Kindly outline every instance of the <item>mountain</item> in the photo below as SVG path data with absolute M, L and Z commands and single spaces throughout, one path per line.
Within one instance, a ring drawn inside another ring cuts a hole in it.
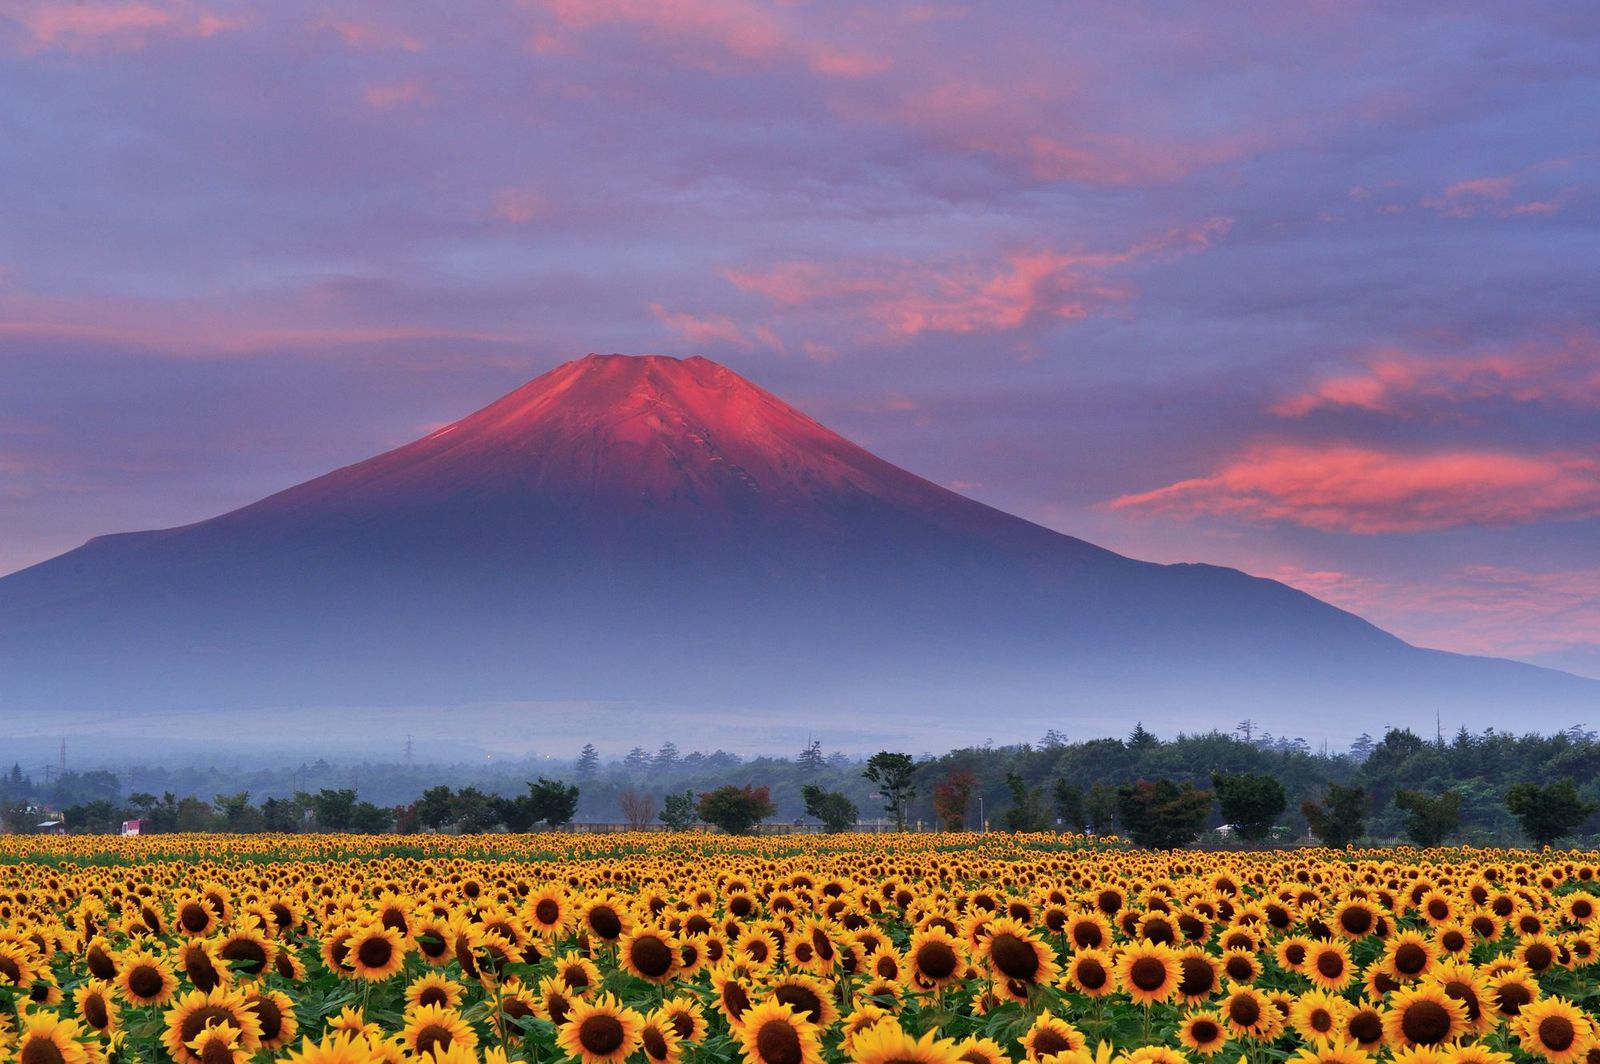
M 177 528 L 100 537 L 62 556 L 0 579 L 0 711 L 43 735 L 75 727 L 255 741 L 305 728 L 329 741 L 361 742 L 405 726 L 460 738 L 476 730 L 506 749 L 624 735 L 746 747 L 814 732 L 943 748 L 959 742 L 1026 738 L 1052 726 L 1076 732 L 1223 726 L 1250 715 L 1281 734 L 1342 739 L 1395 722 L 1562 727 L 1594 716 L 1600 683 L 1530 666 L 1414 648 L 1358 618 L 1286 586 L 1220 567 L 1142 563 L 985 506 L 884 462 L 725 368 L 704 359 L 594 355 L 562 366 L 427 437 L 206 521 Z

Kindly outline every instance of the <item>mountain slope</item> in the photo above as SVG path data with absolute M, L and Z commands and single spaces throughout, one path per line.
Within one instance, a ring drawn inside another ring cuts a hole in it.
M 1421 651 L 1298 591 L 1223 568 L 1143 564 L 984 506 L 882 461 L 724 368 L 705 360 L 606 355 L 566 364 L 427 437 L 204 522 L 173 529 L 105 537 L 0 581 L 0 696 L 10 706 L 85 713 L 341 706 L 359 728 L 387 706 L 583 700 L 623 704 L 655 717 L 655 731 L 715 720 L 720 710 L 860 729 L 862 711 L 929 736 L 1018 735 L 1075 718 L 1112 722 L 1134 712 L 1150 724 L 1230 723 L 1249 713 L 1283 732 L 1343 736 L 1439 709 L 1472 725 L 1500 724 L 1511 707 L 1563 726 L 1595 707 L 1600 684 L 1522 665 Z M 1309 712 L 1340 715 L 1294 731 L 1289 721 Z

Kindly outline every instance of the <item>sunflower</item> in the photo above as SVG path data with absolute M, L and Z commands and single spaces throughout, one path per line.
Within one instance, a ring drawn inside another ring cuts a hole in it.
M 1495 1026 L 1496 1018 L 1485 1006 L 1486 987 L 1482 978 L 1472 965 L 1456 960 L 1451 960 L 1442 963 L 1434 968 L 1426 980 L 1428 984 L 1436 986 L 1463 1005 L 1468 1034 L 1482 1035 Z
M 738 969 L 729 964 L 723 964 L 711 972 L 711 983 L 716 1006 L 727 1021 L 730 1028 L 737 1030 L 742 1027 L 745 1014 L 753 1004 L 749 986 L 738 973 Z
M 1382 1012 L 1370 1005 L 1357 1005 L 1346 1018 L 1343 1024 L 1345 1040 L 1366 1051 L 1373 1052 L 1383 1045 L 1384 1029 Z
M 1182 973 L 1178 952 L 1167 946 L 1141 942 L 1125 950 L 1117 963 L 1118 982 L 1134 1003 L 1143 1005 L 1170 1000 L 1178 991 Z
M 1486 984 L 1486 1000 L 1497 1016 L 1513 1019 L 1520 1015 L 1521 1011 L 1539 999 L 1542 990 L 1530 971 L 1521 965 L 1517 965 L 1491 977 Z
M 1092 998 L 1099 998 L 1115 991 L 1114 962 L 1109 954 L 1097 949 L 1084 948 L 1079 950 L 1068 959 L 1066 973 L 1058 985 L 1063 989 L 1071 989 Z
M 671 1019 L 658 1009 L 646 1017 L 640 1029 L 640 1047 L 648 1064 L 677 1064 L 681 1058 L 680 1040 Z
M 1101 914 L 1091 912 L 1072 916 L 1067 922 L 1064 929 L 1064 937 L 1072 949 L 1100 949 L 1110 944 L 1112 937 L 1109 923 Z
M 1448 1064 L 1448 1047 L 1438 1046 L 1412 1046 L 1394 1050 L 1390 1059 L 1390 1064 Z
M 134 953 L 125 955 L 121 958 L 122 970 L 117 973 L 117 989 L 130 1005 L 165 1005 L 178 987 L 178 978 L 164 959 L 148 953 Z
M 1380 913 L 1376 905 L 1363 898 L 1351 898 L 1340 904 L 1333 912 L 1329 925 L 1334 932 L 1348 940 L 1360 940 L 1371 934 L 1378 924 Z
M 1236 985 L 1231 988 L 1219 1004 L 1218 1010 L 1230 1032 L 1236 1037 L 1269 1041 L 1283 1029 L 1285 1017 L 1267 996 L 1249 985 Z
M 1390 939 L 1379 968 L 1403 983 L 1422 978 L 1438 959 L 1438 948 L 1427 938 L 1417 931 L 1403 931 Z
M 848 1055 L 851 1051 L 854 1037 L 879 1023 L 894 1019 L 890 1013 L 875 1005 L 867 1003 L 860 1006 L 842 1020 L 839 1027 L 842 1037 L 840 1046 Z
M 1082 1049 L 1086 1043 L 1084 1035 L 1070 1023 L 1045 1011 L 1039 1015 L 1032 1026 L 1018 1039 L 1028 1060 L 1039 1061 L 1046 1057 L 1060 1053 L 1073 1052 Z
M 791 973 L 772 980 L 768 985 L 772 999 L 790 1006 L 795 1013 L 822 1030 L 829 1029 L 838 1016 L 833 1000 L 834 994 L 831 988 L 815 977 L 800 973 Z
M 703 1007 L 697 999 L 687 995 L 680 995 L 666 1001 L 657 1009 L 655 1014 L 670 1022 L 680 1042 L 699 1043 L 705 1038 L 706 1026 Z
M 73 995 L 74 1006 L 78 1015 L 89 1029 L 103 1036 L 117 1030 L 120 1025 L 120 1009 L 113 996 L 113 986 L 105 980 L 91 979 L 76 989 Z
M 412 936 L 419 953 L 428 964 L 436 966 L 446 966 L 454 957 L 454 932 L 448 921 L 435 917 L 419 922 L 414 926 Z
M 262 1030 L 260 1022 L 245 993 L 221 985 L 208 992 L 193 990 L 181 995 L 164 1014 L 165 1028 L 162 1043 L 177 1064 L 204 1064 L 190 1049 L 190 1044 L 206 1027 L 216 1024 L 228 1024 L 238 1029 L 240 1045 L 250 1054 L 260 1047 Z
M 1494 1050 L 1481 1043 L 1468 1043 L 1470 1044 L 1453 1046 L 1446 1052 L 1446 1064 L 1513 1064 L 1513 1059 L 1510 1054 Z
M 188 893 L 179 895 L 174 904 L 174 928 L 189 937 L 205 937 L 214 931 L 220 922 L 219 915 L 197 894 Z
M 294 1002 L 280 990 L 265 990 L 254 988 L 244 991 L 245 1003 L 256 1010 L 256 1019 L 261 1025 L 261 1049 L 279 1049 L 288 1044 L 300 1030 L 300 1022 L 294 1015 Z
M 1347 947 L 1343 943 L 1335 941 L 1314 942 L 1307 950 L 1303 973 L 1319 988 L 1333 992 L 1343 991 L 1355 977 L 1356 971 L 1352 964 Z
M 1346 1042 L 1342 1038 L 1331 1041 L 1322 1041 L 1303 1048 L 1286 1062 L 1286 1064 L 1371 1064 L 1372 1058 L 1362 1047 Z
M 1016 1000 L 1025 1001 L 1030 987 L 1054 981 L 1059 969 L 1050 948 L 1022 923 L 1010 917 L 1002 917 L 991 921 L 979 956 L 998 977 L 997 990 Z
M 119 962 L 109 942 L 103 936 L 96 936 L 87 943 L 84 953 L 85 964 L 91 976 L 108 982 L 115 981 L 119 967 Z M 0 955 L 3 955 L 3 947 L 0 947 Z
M 566 895 L 559 886 L 549 885 L 531 895 L 524 904 L 523 911 L 528 927 L 534 934 L 551 941 L 561 938 L 568 928 L 572 917 L 571 908 Z
M 512 977 L 497 987 L 494 1000 L 495 1008 L 491 1018 L 496 1032 L 513 1043 L 520 1041 L 525 1029 L 525 1022 L 539 1015 L 540 1003 L 533 990 L 523 984 L 519 978 Z
M 1200 1011 L 1188 1015 L 1181 1023 L 1178 1032 L 1180 1042 L 1190 1050 L 1206 1057 L 1211 1057 L 1220 1051 L 1228 1040 L 1228 1031 L 1217 1013 L 1210 1011 Z
M 929 926 L 913 935 L 906 954 L 914 982 L 918 987 L 929 990 L 943 987 L 960 979 L 966 967 L 960 942 L 944 928 Z
M 345 1006 L 337 1015 L 329 1018 L 326 1022 L 327 1030 L 336 1033 L 345 1033 L 365 1039 L 376 1039 L 382 1036 L 382 1030 L 376 1022 L 368 1021 L 358 1006 Z
M 1553 937 L 1540 933 L 1524 935 L 1513 952 L 1513 956 L 1535 975 L 1541 974 L 1557 963 L 1558 953 L 1558 943 Z
M 898 1023 L 891 1019 L 868 1027 L 853 1039 L 848 1058 L 853 1064 L 963 1064 L 955 1041 L 938 1037 L 937 1030 L 930 1030 L 919 1039 L 903 1031 Z
M 412 981 L 407 987 L 404 996 L 405 1006 L 408 1010 L 422 1005 L 436 1005 L 452 1009 L 459 1008 L 466 990 L 461 984 L 438 972 L 430 972 Z
M 374 1064 L 374 1054 L 365 1039 L 343 1031 L 327 1034 L 320 1042 L 314 1043 L 308 1038 L 302 1040 L 300 1048 L 287 1054 L 283 1064 Z
M 412 1054 L 418 1056 L 458 1044 L 470 1049 L 477 1047 L 478 1035 L 459 1013 L 442 1007 L 429 1005 L 413 1009 L 405 1014 L 401 1036 L 406 1047 Z
M 1226 962 L 1220 962 L 1199 946 L 1186 946 L 1178 955 L 1178 995 L 1186 1004 L 1195 1005 L 1215 995 L 1221 983 Z
M 822 1064 L 821 1050 L 817 1029 L 786 1005 L 776 1001 L 766 1001 L 747 1010 L 737 1036 L 747 1064 Z M 594 1064 L 586 1060 L 583 1064 Z
M 1384 1013 L 1384 1028 L 1387 1043 L 1393 1047 L 1437 1046 L 1452 1042 L 1467 1031 L 1465 1006 L 1436 986 L 1422 985 L 1404 988 L 1394 992 Z
M 1311 941 L 1303 936 L 1296 935 L 1286 937 L 1278 941 L 1274 948 L 1274 957 L 1280 967 L 1286 971 L 1304 973 L 1307 964 Z
M 1550 996 L 1542 999 L 1523 1009 L 1513 1028 L 1522 1049 L 1552 1064 L 1566 1064 L 1584 1057 L 1594 1038 L 1593 1024 L 1580 1009 L 1559 997 Z
M 1010 1057 L 1000 1045 L 990 1039 L 977 1036 L 970 1036 L 955 1047 L 957 1059 L 967 1064 L 1010 1064 Z
M 586 934 L 607 945 L 617 942 L 632 926 L 632 917 L 622 905 L 608 897 L 602 896 L 583 907 L 579 919 L 579 925 Z
M 202 939 L 190 939 L 179 946 L 171 956 L 194 988 L 206 992 L 232 981 L 232 974 L 217 952 L 215 943 Z
M 771 930 L 763 928 L 758 929 L 752 928 L 741 935 L 734 944 L 732 952 L 735 958 L 748 964 L 758 971 L 764 972 L 776 967 L 782 955 L 782 948 L 777 937 Z
M 657 984 L 664 984 L 672 980 L 678 969 L 680 958 L 676 942 L 666 932 L 650 927 L 640 927 L 624 935 L 619 942 L 618 956 L 621 967 L 635 977 Z
M 601 975 L 596 965 L 588 959 L 575 954 L 564 954 L 556 959 L 554 967 L 556 976 L 575 996 L 585 997 L 601 984 Z
M 1427 891 L 1420 900 L 1417 907 L 1426 923 L 1436 927 L 1453 921 L 1458 915 L 1458 905 L 1449 895 L 1438 889 Z
M 537 996 L 540 1014 L 546 1019 L 559 1028 L 565 1022 L 570 1013 L 575 996 L 567 985 L 558 976 L 545 977 L 540 983 Z
M 51 1012 L 23 1013 L 22 1029 L 11 1057 L 20 1064 L 99 1064 L 104 1059 L 97 1046 L 86 1044 L 85 1039 L 91 1036 L 81 1028 L 77 1021 L 60 1018 Z
M 191 1057 L 202 1064 L 244 1064 L 251 1054 L 240 1045 L 240 1031 L 229 1023 L 206 1024 L 196 1037 L 186 1044 Z
M 1167 1046 L 1141 1046 L 1128 1053 L 1123 1059 L 1128 1064 L 1189 1064 L 1188 1058 L 1180 1051 Z M 1095 1058 L 1082 1051 L 1076 1054 L 1062 1056 L 1069 1059 L 1054 1061 L 1050 1064 L 1094 1064 Z
M 346 959 L 348 969 L 356 978 L 369 982 L 386 981 L 400 972 L 404 965 L 406 944 L 401 932 L 374 921 L 355 931 L 349 938 Z
M 1349 1002 L 1328 992 L 1312 990 L 1298 997 L 1292 1005 L 1289 1020 L 1292 1025 L 1305 1041 L 1328 1041 L 1340 1036 L 1345 1020 L 1353 1009 Z

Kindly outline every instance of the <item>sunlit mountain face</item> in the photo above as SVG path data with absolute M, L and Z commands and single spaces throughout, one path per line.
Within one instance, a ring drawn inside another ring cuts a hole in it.
M 1024 735 L 1065 723 L 1100 731 L 1138 720 L 1168 731 L 1252 715 L 1283 733 L 1336 739 L 1445 711 L 1472 726 L 1562 727 L 1592 711 L 1600 683 L 1528 666 L 1416 649 L 1354 616 L 1283 585 L 1219 567 L 1141 563 L 972 501 L 881 460 L 726 368 L 705 359 L 594 355 L 562 366 L 422 439 L 195 525 L 106 537 L 0 581 L 0 667 L 6 701 L 62 721 L 145 722 L 186 734 L 207 726 L 258 738 L 292 713 L 314 714 L 329 741 L 354 740 L 419 708 L 499 706 L 496 727 L 555 738 L 623 721 L 643 738 L 669 734 L 713 742 L 731 726 L 787 732 L 810 726 L 871 738 L 938 734 L 952 742 Z

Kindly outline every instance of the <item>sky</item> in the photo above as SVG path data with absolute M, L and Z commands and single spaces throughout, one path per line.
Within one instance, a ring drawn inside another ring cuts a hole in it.
M 990 504 L 1142 559 L 1223 563 L 1298 586 L 1424 646 L 1519 658 L 1600 676 L 1600 8 L 1580 2 L 1244 5 L 556 0 L 448 5 L 156 0 L 0 0 L 0 574 L 40 561 L 102 533 L 180 524 L 210 516 L 429 432 L 564 361 L 592 351 L 704 355 L 726 364 L 892 462 Z

